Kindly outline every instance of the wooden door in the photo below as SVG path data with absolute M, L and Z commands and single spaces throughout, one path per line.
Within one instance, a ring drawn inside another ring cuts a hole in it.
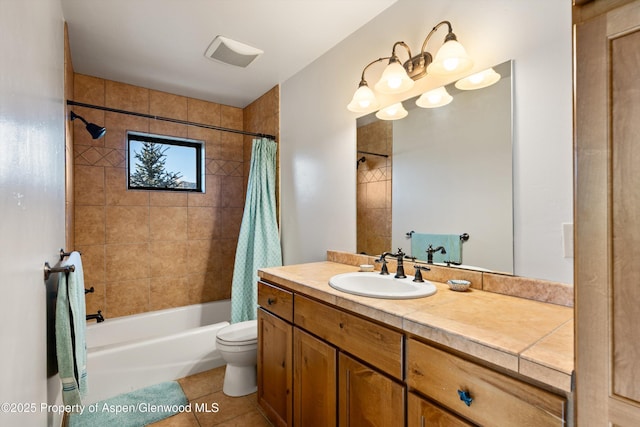
M 312 426 L 327 427 L 335 426 L 337 422 L 337 350 L 326 343 L 294 327 L 293 361 L 294 369 L 294 425 L 308 427 Z
M 576 24 L 576 203 L 575 207 L 576 231 L 575 285 L 576 289 L 576 419 L 578 426 L 640 426 L 640 285 L 640 1 L 636 0 Z M 607 1 L 596 1 L 584 7 L 605 8 Z M 609 1 L 613 6 L 622 2 Z
M 258 386 L 258 402 L 265 412 L 268 418 L 277 426 L 292 426 L 292 325 L 286 322 L 261 308 L 258 308 L 258 349 L 257 364 Z
M 346 427 L 401 427 L 405 426 L 404 417 L 404 387 L 382 374 L 366 366 L 341 352 L 339 358 L 339 425 Z

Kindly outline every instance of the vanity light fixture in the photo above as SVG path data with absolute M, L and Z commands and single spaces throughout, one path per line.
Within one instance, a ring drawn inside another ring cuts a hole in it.
M 476 73 L 457 81 L 455 84 L 455 87 L 461 90 L 472 90 L 484 88 L 496 83 L 501 79 L 501 75 L 492 68 L 490 68 L 477 73 Z
M 435 108 L 443 106 L 448 104 L 454 99 L 447 91 L 445 87 L 440 87 L 424 93 L 416 100 L 416 105 L 422 108 Z
M 375 86 L 376 91 L 386 94 L 396 94 L 404 92 L 412 88 L 415 81 L 428 74 L 441 75 L 459 74 L 468 70 L 472 67 L 473 63 L 463 47 L 457 40 L 449 21 L 441 21 L 428 34 L 423 43 L 419 54 L 413 56 L 409 47 L 405 42 L 399 41 L 394 43 L 390 57 L 380 58 L 369 63 L 363 70 L 359 86 L 347 108 L 354 112 L 364 112 L 373 110 L 379 105 L 374 93 L 368 86 L 365 76 L 366 70 L 375 63 L 388 60 L 388 64 Z M 434 60 L 430 53 L 425 50 L 428 42 L 434 33 L 443 25 L 447 26 L 448 32 L 441 47 L 438 51 Z M 399 47 L 406 49 L 409 59 L 402 64 L 395 50 Z
M 401 119 L 407 116 L 408 114 L 407 110 L 403 106 L 401 102 L 390 105 L 380 110 L 375 114 L 378 119 L 385 120 L 396 120 Z

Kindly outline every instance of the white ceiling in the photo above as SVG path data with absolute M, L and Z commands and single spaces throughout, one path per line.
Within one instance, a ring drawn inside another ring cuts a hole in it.
M 288 79 L 395 2 L 397 0 L 108 0 L 62 0 L 64 17 L 68 24 L 71 53 L 75 72 L 167 92 L 238 107 L 244 107 L 278 84 Z M 263 50 L 263 54 L 245 69 L 205 59 L 204 52 L 216 35 L 222 35 Z

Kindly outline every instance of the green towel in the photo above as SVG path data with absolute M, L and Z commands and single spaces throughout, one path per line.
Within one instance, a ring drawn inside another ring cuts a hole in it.
M 237 248 L 232 283 L 231 310 L 231 323 L 257 319 L 257 270 L 264 267 L 282 266 L 282 258 L 276 212 L 275 192 L 276 184 L 276 160 L 277 144 L 273 141 L 264 138 L 253 140 L 251 166 L 248 181 L 247 193 Z
M 83 269 L 80 254 L 74 250 L 61 266 L 75 266 L 74 272 L 59 273 L 55 320 L 56 348 L 59 375 L 62 383 L 62 397 L 65 405 L 82 405 L 82 398 L 87 392 L 87 379 L 86 364 L 87 356 L 85 335 L 86 327 L 86 316 Z
M 443 263 L 448 261 L 449 262 L 460 264 L 462 261 L 462 243 L 459 235 L 453 234 L 435 234 L 413 233 L 411 237 L 411 245 L 412 255 L 419 260 L 427 261 L 427 255 L 426 250 L 430 244 L 434 249 L 442 245 L 445 249 L 447 254 L 433 253 L 433 262 Z

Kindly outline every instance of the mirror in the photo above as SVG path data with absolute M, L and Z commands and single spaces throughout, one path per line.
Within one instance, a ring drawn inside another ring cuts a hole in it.
M 470 235 L 462 244 L 462 264 L 471 268 L 513 274 L 512 91 L 512 60 L 492 68 L 502 76 L 499 82 L 486 88 L 465 91 L 455 88 L 453 83 L 445 87 L 454 100 L 444 107 L 426 109 L 417 107 L 414 98 L 402 102 L 409 113 L 407 117 L 394 121 L 380 121 L 372 114 L 359 118 L 357 125 L 357 253 L 377 254 L 402 248 L 408 254 L 426 260 L 426 247 L 420 247 L 410 233 Z

